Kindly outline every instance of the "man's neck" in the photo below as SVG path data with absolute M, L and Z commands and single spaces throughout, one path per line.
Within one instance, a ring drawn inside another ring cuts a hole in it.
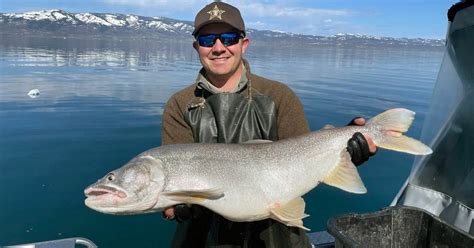
M 216 87 L 223 92 L 229 92 L 235 89 L 237 86 L 240 80 L 243 70 L 243 63 L 241 63 L 238 68 L 233 74 L 229 76 L 225 76 L 213 75 L 208 74 L 207 77 L 210 83 Z

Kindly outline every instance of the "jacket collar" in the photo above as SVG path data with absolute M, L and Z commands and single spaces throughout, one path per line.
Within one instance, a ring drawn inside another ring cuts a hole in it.
M 216 87 L 210 82 L 209 81 L 206 76 L 206 72 L 204 68 L 201 68 L 196 79 L 196 87 L 199 89 L 203 89 L 213 94 L 225 93 L 223 92 L 223 91 Z M 249 68 L 248 64 L 246 60 L 243 60 L 243 70 L 239 81 L 236 87 L 232 90 L 226 93 L 237 93 L 242 91 L 247 85 L 249 81 L 249 79 L 248 81 L 250 71 Z

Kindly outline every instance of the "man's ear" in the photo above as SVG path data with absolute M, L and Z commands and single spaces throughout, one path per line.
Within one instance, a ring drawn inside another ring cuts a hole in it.
M 193 48 L 197 51 L 199 46 L 197 42 L 198 41 L 194 41 L 193 44 Z
M 245 37 L 242 39 L 242 53 L 245 53 L 246 50 L 249 45 L 250 41 L 249 38 Z

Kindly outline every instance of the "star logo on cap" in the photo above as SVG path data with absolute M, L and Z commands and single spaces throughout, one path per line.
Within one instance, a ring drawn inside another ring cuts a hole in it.
M 212 20 L 216 18 L 222 20 L 222 15 L 225 11 L 224 10 L 220 10 L 216 4 L 213 9 L 212 10 L 208 12 L 206 12 L 210 15 L 209 20 Z

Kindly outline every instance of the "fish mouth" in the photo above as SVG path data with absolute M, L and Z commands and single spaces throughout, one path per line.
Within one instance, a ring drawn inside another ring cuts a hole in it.
M 86 197 L 98 197 L 108 195 L 116 196 L 123 199 L 127 197 L 127 193 L 123 190 L 115 187 L 109 186 L 100 186 L 96 187 L 91 187 L 87 188 L 84 192 Z

